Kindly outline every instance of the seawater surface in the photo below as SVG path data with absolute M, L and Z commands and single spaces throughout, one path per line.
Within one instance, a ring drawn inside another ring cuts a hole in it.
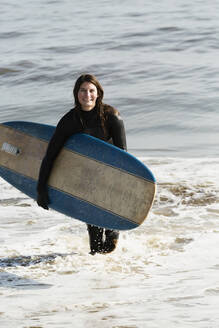
M 0 36 L 1 48 L 0 81 L 1 93 L 0 116 L 1 121 L 16 119 L 31 120 L 56 124 L 60 117 L 72 107 L 72 87 L 79 74 L 86 72 L 96 74 L 105 89 L 105 101 L 118 108 L 121 112 L 126 123 L 127 134 L 130 149 L 139 149 L 151 154 L 160 154 L 160 150 L 168 154 L 197 156 L 198 155 L 218 156 L 218 97 L 219 67 L 218 61 L 219 13 L 219 1 L 213 0 L 210 5 L 202 0 L 177 2 L 168 0 L 157 3 L 150 1 L 97 1 L 44 1 L 10 0 L 9 2 L 3 1 L 1 8 L 1 25 Z
M 108 1 L 11 0 L 1 2 L 0 19 L 0 97 L 0 122 L 12 120 L 27 120 L 55 125 L 58 121 L 73 105 L 72 89 L 75 79 L 83 72 L 95 74 L 103 85 L 105 93 L 105 101 L 119 109 L 125 122 L 129 151 L 145 163 L 153 172 L 157 180 L 157 191 L 154 204 L 146 221 L 138 229 L 121 233 L 118 246 L 114 254 L 89 256 L 88 238 L 85 224 L 71 219 L 51 210 L 46 211 L 38 207 L 35 202 L 0 179 L 0 325 L 6 328 L 94 327 L 109 328 L 155 328 L 165 325 L 171 328 L 216 328 L 219 323 L 219 254 L 219 188 L 218 129 L 219 97 L 218 93 L 219 71 L 218 57 L 219 19 L 219 2 L 214 0 L 209 3 L 203 0 L 187 1 Z

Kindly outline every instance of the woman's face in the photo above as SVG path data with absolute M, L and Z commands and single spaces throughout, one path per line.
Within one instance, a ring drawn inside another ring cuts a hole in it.
M 98 96 L 97 88 L 96 87 L 93 83 L 87 82 L 83 82 L 80 87 L 79 91 L 78 92 L 78 99 L 81 106 L 82 110 L 86 111 L 90 111 L 91 110 L 95 107 L 96 103 L 96 100 Z

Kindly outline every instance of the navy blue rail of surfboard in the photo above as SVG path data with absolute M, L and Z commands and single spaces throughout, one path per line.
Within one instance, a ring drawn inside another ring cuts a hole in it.
M 106 142 L 91 136 L 84 134 L 73 134 L 68 140 L 65 145 L 65 148 L 104 163 L 123 170 L 134 175 L 145 179 L 155 183 L 155 178 L 150 170 L 140 161 L 130 154 Z M 21 121 L 4 122 L 3 125 L 11 127 L 34 137 L 48 141 L 50 140 L 55 131 L 55 127 L 48 125 L 36 123 Z M 115 149 L 116 151 L 116 157 L 115 154 Z
M 74 213 L 74 218 L 89 224 L 96 225 L 110 229 L 117 230 L 129 230 L 137 227 L 139 225 L 134 222 L 128 220 L 115 214 L 98 207 L 92 204 L 77 198 L 69 195 L 59 190 L 49 187 L 49 197 L 52 201 L 49 205 L 49 207 L 62 213 L 68 216 L 72 217 L 72 213 Z M 37 181 L 30 178 L 24 176 L 6 168 L 0 166 L 0 176 L 19 190 L 24 192 L 24 184 L 25 186 L 25 194 L 34 199 L 36 199 L 36 189 Z

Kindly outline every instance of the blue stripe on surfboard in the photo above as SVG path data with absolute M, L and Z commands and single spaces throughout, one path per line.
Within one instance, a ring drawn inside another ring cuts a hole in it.
M 156 182 L 155 178 L 150 170 L 140 161 L 136 158 L 130 154 L 106 142 L 91 136 L 84 134 L 73 134 L 65 144 L 66 148 L 83 155 L 112 166 L 123 170 L 134 175 L 141 177 L 150 181 L 154 184 Z M 41 139 L 48 141 L 50 140 L 55 131 L 55 127 L 53 126 L 36 123 L 19 121 L 14 121 L 2 123 L 5 125 L 13 128 L 35 137 Z M 115 157 L 115 148 L 117 152 Z
M 55 132 L 55 128 L 54 126 L 37 123 L 32 122 L 20 121 L 9 121 L 11 122 L 6 122 L 2 123 L 3 125 L 14 128 L 15 129 L 37 138 L 47 140 L 45 141 L 49 141 L 54 133 Z
M 55 189 L 50 187 L 49 188 L 49 197 L 52 201 L 49 207 L 68 216 L 75 218 L 86 223 L 102 227 L 115 230 L 129 230 L 138 227 L 138 224 L 132 222 L 125 218 L 121 217 L 106 210 L 100 208 L 92 204 Z M 35 200 L 37 196 L 36 190 L 37 181 L 0 166 L 0 176 L 19 190 Z M 71 214 L 74 213 L 74 216 Z

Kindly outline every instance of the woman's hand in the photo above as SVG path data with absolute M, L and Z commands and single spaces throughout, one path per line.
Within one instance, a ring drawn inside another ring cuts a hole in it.
M 48 205 L 49 203 L 49 199 L 47 190 L 42 190 L 44 191 L 38 192 L 37 200 L 37 204 L 41 207 L 47 210 L 49 210 Z

